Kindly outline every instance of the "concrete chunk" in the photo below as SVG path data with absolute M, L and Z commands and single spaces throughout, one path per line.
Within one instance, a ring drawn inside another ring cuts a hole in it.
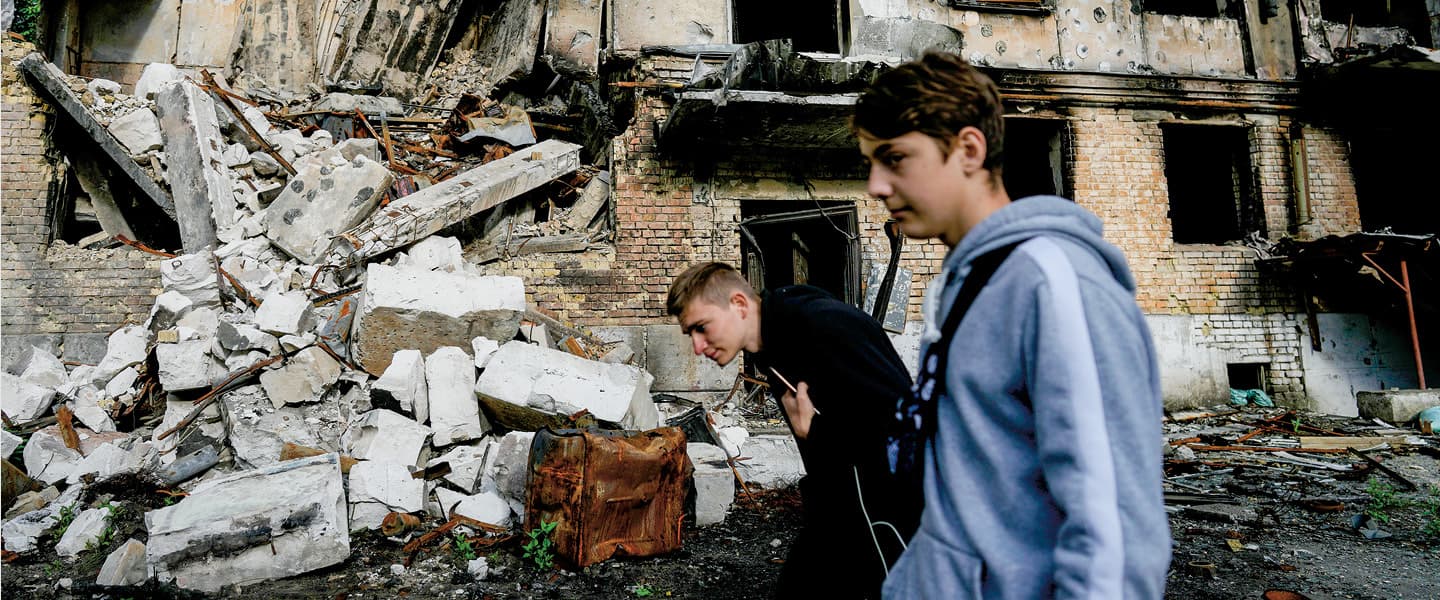
M 444 346 L 468 347 L 477 335 L 501 341 L 514 338 L 525 307 L 523 280 L 510 276 L 486 276 L 398 268 L 373 263 L 368 265 L 365 287 L 354 326 L 354 348 L 356 360 L 368 373 L 383 373 L 397 350 L 412 348 L 428 353 Z
M 82 386 L 75 389 L 71 395 L 74 400 L 68 403 L 76 418 L 87 427 L 98 432 L 111 432 L 116 430 L 113 420 L 107 410 L 101 407 L 102 393 L 92 386 Z M 122 394 L 128 392 L 128 387 Z
M 341 373 L 341 365 L 316 345 L 303 350 L 286 360 L 283 367 L 265 372 L 260 375 L 261 384 L 276 409 L 288 404 L 293 405 L 317 402 L 326 389 L 337 381 Z
M 158 376 L 162 387 L 170 392 L 194 389 L 208 388 L 225 375 L 223 365 L 208 353 L 212 340 L 202 339 L 157 344 L 155 349 L 159 370 Z
M 778 488 L 791 486 L 798 482 L 806 473 L 793 437 L 786 435 L 765 434 L 751 437 L 745 444 L 744 453 L 749 459 L 738 463 L 737 468 L 745 481 L 767 488 Z
M 157 91 L 165 84 L 170 82 L 184 79 L 184 74 L 171 64 L 165 63 L 149 63 L 143 70 L 139 79 L 135 84 L 135 96 L 140 98 L 153 99 Z
M 494 458 L 487 463 L 487 477 L 495 482 L 496 491 L 505 497 L 517 514 L 523 514 L 528 482 L 530 448 L 535 436 L 535 432 L 509 432 L 500 441 L 499 445 L 496 449 Z
M 320 260 L 335 235 L 356 225 L 372 213 L 394 179 L 386 167 L 365 157 L 356 157 L 353 161 L 337 166 L 331 165 L 309 166 L 290 178 L 285 189 L 270 206 L 264 219 L 268 236 L 277 247 L 306 264 L 314 264 Z
M 476 446 L 456 446 L 443 455 L 433 458 L 426 464 L 429 468 L 443 462 L 449 464 L 450 472 L 443 478 L 467 493 L 474 493 L 484 488 L 481 481 L 488 481 L 490 489 L 495 487 L 489 465 L 498 453 L 499 442 L 488 439 Z
M 21 375 L 21 379 L 38 386 L 54 389 L 67 382 L 68 378 L 65 367 L 58 357 L 39 347 L 32 347 L 30 360 L 26 368 Z
M 705 526 L 722 522 L 734 500 L 735 490 L 735 480 L 724 450 L 718 446 L 700 443 L 688 443 L 687 452 L 694 467 L 693 480 L 695 491 L 695 513 L 697 526 Z
M 398 257 L 396 268 L 451 272 L 462 272 L 465 262 L 459 241 L 454 237 L 430 236 L 413 245 Z
M 217 246 L 220 241 L 232 241 L 230 232 L 235 222 L 236 205 L 229 178 L 221 166 L 223 142 L 213 100 L 195 85 L 185 81 L 173 81 L 161 85 L 156 93 L 156 106 L 166 150 L 166 180 L 173 194 L 182 244 L 187 254 Z
M 381 409 L 375 409 L 362 415 L 350 428 L 346 445 L 349 449 L 348 455 L 360 460 L 379 460 L 399 463 L 408 466 L 417 466 L 420 450 L 433 430 L 392 411 Z
M 51 407 L 54 396 L 54 390 L 30 383 L 18 376 L 5 372 L 0 374 L 0 396 L 4 399 L 0 406 L 0 411 L 13 422 L 22 423 L 36 419 L 44 415 Z
M 583 409 L 603 420 L 619 423 L 628 428 L 645 430 L 658 426 L 658 413 L 650 396 L 651 375 L 635 367 L 591 361 L 568 353 L 519 342 L 510 342 L 500 346 L 476 384 L 479 392 L 503 401 L 553 414 L 571 414 Z
M 74 485 L 82 481 L 85 476 L 93 476 L 96 481 L 104 480 L 119 474 L 134 473 L 153 468 L 158 462 L 157 453 L 151 443 L 140 439 L 132 437 L 112 441 L 101 445 L 73 466 L 66 478 L 67 484 Z
M 143 107 L 131 111 L 112 120 L 106 129 L 133 155 L 139 155 L 149 151 L 163 148 L 159 119 L 150 108 Z
M 120 547 L 108 555 L 95 582 L 98 586 L 125 586 L 141 584 L 148 579 L 145 557 L 145 544 L 133 538 L 128 540 Z
M 196 254 L 187 254 L 167 259 L 161 262 L 161 286 L 168 291 L 177 291 L 189 298 L 195 305 L 216 307 L 220 306 L 220 277 L 213 256 L 209 252 Z
M 257 328 L 246 324 L 237 324 L 226 322 L 221 322 L 216 331 L 216 340 L 220 347 L 228 353 L 233 353 L 254 350 L 260 351 L 271 355 L 280 353 L 280 346 L 276 337 Z
M 508 527 L 511 521 L 512 508 L 508 502 L 496 492 L 491 491 L 473 495 L 467 495 L 442 488 L 436 488 L 437 498 L 448 519 L 458 515 L 501 527 Z
M 140 363 L 146 359 L 151 333 L 139 324 L 120 328 L 108 337 L 106 353 L 93 375 L 102 381 L 107 381 L 126 367 Z
M 296 292 L 271 293 L 265 297 L 256 313 L 255 326 L 262 330 L 278 336 L 285 335 L 302 335 L 309 332 L 314 325 L 315 317 L 310 303 L 303 292 Z
M 1440 405 L 1440 389 L 1418 390 L 1411 390 L 1361 391 L 1356 394 L 1359 415 L 1368 418 L 1379 418 L 1394 424 L 1406 423 L 1416 418 L 1420 412 L 1428 408 Z
M 401 413 L 414 416 L 416 421 L 423 424 L 429 421 L 429 404 L 423 355 L 417 350 L 407 349 L 395 353 L 389 366 L 384 373 L 370 388 L 370 398 L 373 407 L 394 410 Z
M 401 199 L 390 206 L 393 210 L 378 212 L 369 219 L 347 232 L 358 244 L 334 244 L 325 262 L 357 264 L 382 253 L 407 246 L 471 216 L 538 187 L 555 178 L 578 168 L 580 145 L 556 140 L 547 140 L 506 157 L 486 163 L 438 184 L 427 187 Z
M 223 422 L 230 446 L 239 462 L 250 467 L 265 467 L 278 463 L 284 444 L 289 443 L 331 451 L 339 451 L 343 425 L 339 407 L 324 403 L 311 405 L 275 408 L 259 385 L 241 387 L 227 393 L 221 398 L 227 417 Z
M 106 526 L 110 513 L 110 509 L 106 507 L 99 507 L 82 510 L 69 525 L 64 534 L 55 546 L 55 550 L 58 555 L 64 557 L 73 557 L 85 550 L 87 545 L 97 542 Z
M 430 424 L 434 431 L 432 442 L 435 446 L 445 446 L 456 442 L 479 438 L 491 428 L 487 420 L 481 413 L 478 402 L 472 390 L 474 371 L 472 358 L 460 348 L 448 346 L 438 349 L 425 359 L 425 371 L 429 402 Z
M 41 535 L 52 528 L 58 521 L 58 514 L 61 508 L 75 504 L 84 490 L 79 486 L 72 486 L 45 506 L 9 519 L 0 528 L 0 538 L 3 538 L 3 546 L 5 550 L 20 553 L 28 552 L 36 549 L 36 542 Z
M 0 430 L 0 459 L 5 459 L 9 457 L 21 443 L 24 439 L 6 430 Z
M 349 500 L 352 505 L 371 503 L 379 504 L 384 508 L 384 512 L 363 510 L 359 514 L 351 510 L 350 530 L 378 528 L 387 512 L 413 513 L 423 510 L 424 492 L 424 480 L 413 478 L 405 465 L 387 461 L 360 461 L 349 470 Z
M 296 575 L 342 562 L 350 555 L 347 508 L 338 454 L 292 460 L 201 484 L 179 503 L 144 514 L 150 538 L 146 549 L 148 565 L 162 581 L 173 580 L 179 587 L 214 592 L 228 585 L 246 585 L 266 580 Z

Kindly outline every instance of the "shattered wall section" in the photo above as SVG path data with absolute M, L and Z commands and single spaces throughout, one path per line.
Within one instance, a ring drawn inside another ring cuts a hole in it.
M 220 68 L 228 64 L 231 47 L 230 27 L 218 25 L 234 23 L 245 3 L 222 0 L 130 0 L 121 2 L 87 3 L 79 16 L 78 44 L 81 50 L 79 72 L 82 76 L 105 78 L 120 82 L 133 82 L 138 79 L 145 65 L 152 62 L 170 63 L 183 68 Z
M 1196 75 L 1212 77 L 1246 77 L 1242 35 L 1238 20 L 1222 18 L 1213 19 L 1144 13 L 1143 18 L 1146 62 L 1160 73 L 1178 75 Z
M 635 52 L 648 45 L 724 44 L 731 42 L 729 3 L 710 0 L 611 0 L 609 9 L 610 13 L 612 47 L 618 52 Z
M 32 45 L 4 40 L 2 120 L 0 130 L 0 187 L 3 191 L 3 206 L 0 210 L 0 310 L 0 326 L 4 332 L 4 365 L 7 370 L 28 357 L 31 343 L 50 349 L 64 345 L 65 359 L 94 363 L 105 350 L 105 337 L 123 323 L 143 321 L 159 291 L 158 265 L 151 256 L 128 248 L 91 251 L 51 242 L 49 197 L 56 178 L 56 165 L 47 154 L 53 109 L 41 102 L 12 63 L 34 50 Z
M 306 92 L 305 85 L 315 80 L 317 69 L 317 45 L 316 2 L 312 0 L 251 0 L 244 3 L 235 29 L 234 54 L 227 77 L 232 79 L 243 73 L 246 77 L 241 79 L 258 80 L 271 89 L 293 92 Z
M 383 86 L 384 94 L 409 99 L 426 83 L 422 79 L 435 64 L 463 0 L 384 0 L 376 2 L 351 2 L 335 15 L 326 15 L 337 30 L 331 36 L 322 31 L 319 54 L 323 64 L 332 65 L 325 73 L 330 81 L 358 83 L 362 86 Z

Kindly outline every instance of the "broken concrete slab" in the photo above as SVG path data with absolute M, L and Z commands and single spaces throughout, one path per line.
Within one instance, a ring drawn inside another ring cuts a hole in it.
M 503 401 L 553 414 L 571 414 L 586 409 L 597 418 L 620 424 L 627 428 L 644 430 L 658 426 L 658 413 L 650 396 L 651 375 L 635 367 L 603 363 L 589 360 L 564 352 L 520 342 L 508 342 L 497 351 L 476 384 L 477 392 Z
M 56 486 L 48 486 L 41 490 L 34 490 L 26 492 L 15 497 L 12 505 L 5 511 L 5 519 L 9 520 L 26 513 L 44 508 L 56 499 L 61 494 Z
M 725 452 L 722 448 L 711 444 L 689 443 L 687 447 L 687 453 L 694 468 L 693 477 L 696 526 L 705 526 L 722 522 L 734 500 L 735 490 L 735 480 Z
M 767 488 L 784 488 L 795 484 L 806 474 L 794 438 L 788 435 L 765 434 L 751 437 L 745 444 L 743 454 L 748 460 L 738 462 L 737 467 L 744 481 Z
M 117 330 L 109 336 L 105 355 L 91 375 L 101 381 L 106 381 L 127 367 L 143 362 L 148 356 L 148 347 L 152 334 L 141 325 L 130 325 Z
M 0 459 L 7 459 L 20 445 L 23 439 L 7 430 L 0 430 Z
M 337 381 L 341 373 L 341 365 L 317 345 L 302 350 L 287 360 L 282 367 L 264 372 L 260 376 L 261 385 L 276 408 L 286 405 L 294 405 L 318 402 L 326 389 Z
M 423 424 L 429 421 L 429 403 L 423 355 L 417 350 L 407 349 L 396 352 L 384 373 L 370 388 L 371 405 L 376 408 L 383 408 L 413 416 L 416 421 Z
M 925 19 L 896 17 L 892 18 L 881 18 L 870 16 L 862 16 L 856 22 L 856 29 L 849 54 L 859 56 L 863 55 L 892 58 L 900 62 L 917 59 L 930 50 L 960 54 L 964 47 L 962 32 L 946 25 Z
M 253 170 L 258 175 L 266 177 L 273 176 L 279 173 L 281 169 L 281 165 L 275 158 L 264 152 L 260 151 L 255 151 L 250 154 L 249 161 Z
M 129 239 L 138 239 L 130 224 L 126 209 L 122 210 L 116 201 L 116 195 L 110 181 L 111 176 L 101 167 L 98 153 L 84 148 L 71 151 L 69 157 L 75 177 L 84 193 L 88 197 L 91 208 L 102 229 L 88 238 L 83 239 L 76 244 L 83 247 L 88 247 L 86 240 L 105 241 L 122 235 Z
M 150 63 L 145 66 L 134 87 L 134 96 L 147 99 L 153 99 L 162 86 L 170 82 L 184 79 L 186 75 L 173 65 L 166 63 Z
M 335 235 L 358 224 L 373 212 L 393 181 L 393 176 L 385 166 L 361 156 L 350 162 L 304 167 L 290 179 L 285 188 L 270 206 L 264 218 L 268 236 L 275 245 L 306 264 L 314 264 L 322 258 Z
M 468 347 L 476 335 L 503 341 L 513 338 L 519 326 L 520 316 L 525 309 L 523 280 L 512 276 L 484 276 L 397 268 L 379 264 L 370 264 L 367 268 L 366 283 L 361 298 L 361 306 L 354 323 L 353 352 L 358 365 L 373 374 L 383 373 L 397 350 L 411 348 L 428 353 L 445 346 Z
M 136 437 L 129 437 L 102 444 L 74 465 L 66 477 L 67 484 L 72 485 L 91 479 L 101 481 L 120 474 L 135 473 L 154 468 L 158 463 L 158 455 L 153 445 L 149 442 Z
M 579 197 L 569 210 L 564 220 L 565 224 L 575 230 L 585 230 L 599 213 L 609 202 L 611 195 L 611 179 L 609 171 L 600 171 L 586 185 Z
M 484 369 L 488 364 L 490 359 L 499 348 L 500 343 L 494 340 L 484 337 L 476 337 L 471 341 L 472 353 L 477 369 Z
M 65 366 L 55 355 L 39 347 L 32 347 L 30 359 L 28 364 L 20 376 L 25 381 L 38 386 L 54 389 L 67 382 L 68 378 Z
M 241 352 L 255 350 L 271 355 L 278 354 L 280 350 L 278 339 L 274 336 L 248 324 L 240 323 L 221 322 L 216 331 L 216 341 L 219 346 L 228 353 Z
M 145 544 L 133 538 L 128 540 L 108 556 L 102 566 L 94 584 L 102 586 L 128 586 L 141 584 L 148 579 L 145 556 Z
M 414 269 L 430 271 L 463 272 L 465 261 L 459 241 L 455 237 L 431 236 L 418 242 L 400 254 L 395 266 L 401 269 Z
M 498 10 L 484 26 L 475 55 L 476 61 L 490 67 L 490 80 L 497 82 L 516 75 L 522 76 L 532 72 L 541 40 L 540 35 L 544 22 L 546 2 L 542 0 L 515 0 L 502 3 Z
M 389 96 L 380 96 L 358 95 L 340 92 L 335 92 L 324 95 L 312 103 L 309 110 L 314 111 L 345 113 L 353 114 L 357 109 L 364 113 L 378 125 L 378 117 L 383 113 L 391 117 L 400 117 L 406 113 L 405 105 L 397 98 Z
M 260 306 L 256 311 L 254 324 L 257 328 L 278 336 L 291 335 L 300 335 L 310 332 L 316 322 L 311 304 L 304 292 L 293 291 L 291 292 L 273 292 L 264 297 Z
M 490 488 L 494 487 L 493 479 L 486 479 L 490 472 L 489 464 L 498 452 L 499 442 L 492 438 L 488 438 L 476 446 L 457 445 L 444 454 L 429 460 L 426 467 L 432 467 L 441 463 L 448 463 L 450 471 L 444 478 L 467 494 L 472 494 L 483 489 L 482 482 L 489 480 Z
M 1362 391 L 1355 393 L 1360 417 L 1379 418 L 1393 424 L 1402 424 L 1414 420 L 1421 411 L 1431 407 L 1440 406 L 1440 390 L 1435 389 L 1421 390 L 1415 390 Z
M 580 145 L 556 140 L 547 140 L 509 156 L 483 164 L 438 184 L 430 186 L 402 198 L 389 205 L 390 210 L 378 212 L 356 227 L 344 233 L 325 259 L 326 263 L 356 265 L 382 253 L 405 247 L 446 227 L 529 191 L 555 178 L 578 168 Z
M 92 386 L 81 386 L 74 389 L 68 404 L 77 419 L 87 427 L 98 432 L 109 432 L 116 431 L 116 427 L 108 411 L 101 406 L 102 399 L 102 393 Z M 69 386 L 74 384 L 65 384 Z
M 143 107 L 131 111 L 112 120 L 107 130 L 120 142 L 131 155 L 140 155 L 152 150 L 157 150 L 163 148 L 159 119 L 149 107 Z
M 466 495 L 443 488 L 436 488 L 436 496 L 447 518 L 462 516 L 500 527 L 508 527 L 512 519 L 512 508 L 505 498 L 492 490 L 473 495 Z
M 106 526 L 112 510 L 107 506 L 82 510 L 68 526 L 55 547 L 56 553 L 62 557 L 75 557 L 82 551 L 86 550 L 87 545 L 92 545 L 99 540 Z
M 523 514 L 528 483 L 530 450 L 535 434 L 534 432 L 516 432 L 508 432 L 501 440 L 493 458 L 487 464 L 490 479 L 494 481 L 497 492 L 507 499 L 516 514 Z
M 242 585 L 301 574 L 341 562 L 350 555 L 347 508 L 338 454 L 292 460 L 203 483 L 177 504 L 145 513 L 145 524 L 150 535 L 146 550 L 148 565 L 162 581 L 173 580 L 179 587 L 214 592 L 228 585 Z
M 106 158 L 132 181 L 145 196 L 173 220 L 176 216 L 176 209 L 169 192 L 162 188 L 142 169 L 135 162 L 123 146 L 111 136 L 70 89 L 65 75 L 54 65 L 46 61 L 40 53 L 33 53 L 20 60 L 19 67 L 31 77 L 36 84 L 35 89 L 56 105 L 92 139 Z
M 235 223 L 236 201 L 231 191 L 232 184 L 222 165 L 223 140 L 213 101 L 207 93 L 188 81 L 174 81 L 162 84 L 156 93 L 156 107 L 166 151 L 165 178 L 173 194 L 182 245 L 188 255 L 234 240 L 231 231 Z
M 348 455 L 361 460 L 378 460 L 401 463 L 407 466 L 416 466 L 420 452 L 426 440 L 432 433 L 431 429 L 399 414 L 385 409 L 375 409 L 364 414 L 350 425 L 345 445 L 349 450 Z
M 126 368 L 106 383 L 103 393 L 105 398 L 115 398 L 131 390 L 139 377 L 139 372 L 132 366 Z
M 270 466 L 279 462 L 283 449 L 287 443 L 319 449 L 326 452 L 339 451 L 343 427 L 339 406 L 325 403 L 315 405 L 275 407 L 258 384 L 238 388 L 223 395 L 221 399 L 226 417 L 223 423 L 229 444 L 241 464 L 254 468 Z
M 162 293 L 157 297 L 152 307 L 147 323 L 147 327 L 152 330 L 158 332 L 174 328 L 182 316 L 189 312 L 194 305 L 192 300 L 179 291 L 170 290 Z
M 349 500 L 352 506 L 350 521 L 351 530 L 378 528 L 387 513 L 391 512 L 414 513 L 423 510 L 425 480 L 412 477 L 406 465 L 394 462 L 362 460 L 351 467 L 348 480 Z M 367 504 L 379 505 L 366 507 Z
M 156 343 L 155 352 L 159 370 L 158 377 L 163 388 L 171 392 L 195 389 L 209 388 L 226 374 L 222 363 L 210 355 L 208 351 L 212 343 L 209 339 L 202 338 L 174 343 Z
M 195 408 L 193 403 L 172 394 L 167 396 L 165 412 L 161 422 L 151 435 L 152 443 L 160 454 L 162 464 L 171 464 L 180 456 L 188 455 L 205 446 L 218 445 L 224 443 L 226 439 L 227 420 L 222 418 L 220 404 L 212 404 L 201 411 L 193 426 L 182 435 L 173 434 L 163 439 L 158 439 L 159 434 L 174 428 Z
M 195 306 L 216 307 L 220 306 L 220 278 L 214 256 L 207 252 L 177 256 L 161 261 L 161 285 L 167 291 L 176 291 L 190 299 Z
M 425 359 L 425 374 L 428 393 L 430 424 L 434 432 L 432 444 L 438 447 L 462 441 L 481 438 L 491 428 L 489 422 L 481 412 L 473 390 L 474 373 L 473 360 L 464 350 L 453 346 L 446 346 L 437 349 Z
M 18 376 L 6 372 L 0 374 L 0 395 L 3 395 L 4 401 L 0 408 L 6 418 L 15 423 L 24 423 L 41 417 L 51 408 L 55 394 L 54 390 L 30 383 Z

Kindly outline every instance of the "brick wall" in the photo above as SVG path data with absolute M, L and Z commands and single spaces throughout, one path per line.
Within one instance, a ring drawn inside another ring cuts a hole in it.
M 35 343 L 55 347 L 65 340 L 96 339 L 126 323 L 144 321 L 160 286 L 158 265 L 153 256 L 127 248 L 89 251 L 50 241 L 49 201 L 59 168 L 54 158 L 47 155 L 49 140 L 47 132 L 56 116 L 51 109 L 38 99 L 13 63 L 34 48 L 8 39 L 4 43 L 3 80 L 3 103 L 0 107 L 0 226 L 0 323 L 8 343 L 5 350 L 7 358 Z M 73 349 L 67 348 L 67 357 L 81 358 Z

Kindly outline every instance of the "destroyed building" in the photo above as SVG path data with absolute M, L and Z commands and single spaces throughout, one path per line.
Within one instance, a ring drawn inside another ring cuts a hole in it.
M 1366 289 L 1373 300 L 1326 303 L 1327 289 L 1299 289 L 1296 278 L 1256 267 L 1270 243 L 1386 229 L 1405 234 L 1434 234 L 1434 204 L 1407 201 L 1434 155 L 1421 150 L 1437 131 L 1437 118 L 1422 109 L 1436 87 L 1436 9 L 1418 0 L 1377 7 L 1339 0 L 1178 2 L 920 0 L 792 3 L 783 8 L 742 1 L 394 2 L 120 2 L 82 11 L 76 2 L 48 2 L 42 50 L 61 71 L 113 80 L 132 93 L 146 63 L 171 63 L 190 74 L 206 68 L 254 99 L 291 99 L 332 90 L 393 96 L 413 104 L 365 107 L 370 119 L 417 131 L 448 115 L 413 106 L 452 103 L 464 91 L 526 106 L 535 132 L 583 143 L 583 161 L 604 173 L 606 204 L 593 207 L 606 235 L 541 235 L 526 243 L 493 240 L 499 217 L 467 238 L 498 245 L 485 273 L 521 275 L 536 307 L 630 343 L 661 391 L 727 391 L 735 375 L 693 360 L 662 307 L 668 279 L 690 262 L 713 259 L 736 262 L 762 286 L 807 281 L 869 308 L 890 257 L 882 207 L 867 201 L 845 118 L 860 86 L 881 66 L 933 47 L 956 51 L 994 75 L 1007 101 L 1007 184 L 1013 196 L 1058 192 L 1095 211 L 1131 261 L 1161 356 L 1168 406 L 1200 405 L 1232 388 L 1262 388 L 1285 403 L 1353 415 L 1355 390 L 1416 387 L 1419 379 L 1401 292 L 1378 285 Z M 5 334 L 12 350 L 40 343 L 81 362 L 96 359 L 97 339 L 146 312 L 158 290 L 154 263 L 133 250 L 77 247 L 107 212 L 83 176 L 109 152 L 75 131 L 64 110 L 15 76 L 6 80 Z M 910 243 L 902 249 L 886 322 L 903 347 L 913 347 L 919 296 L 944 255 L 938 243 Z M 140 190 L 114 191 L 126 214 L 178 250 L 166 191 L 131 173 Z M 1409 260 L 1421 312 L 1434 309 L 1431 245 Z M 1433 351 L 1433 324 L 1420 321 L 1420 355 Z M 1397 253 L 1380 256 L 1399 281 Z M 311 107 L 335 115 L 353 104 Z
M 346 560 L 352 529 L 415 532 L 416 513 L 493 533 L 540 515 L 594 518 L 580 507 L 536 504 L 533 447 L 570 460 L 576 439 L 533 439 L 543 427 L 597 423 L 649 432 L 631 441 L 664 457 L 662 489 L 636 511 L 634 534 L 675 544 L 686 480 L 696 525 L 722 521 L 738 488 L 792 484 L 801 470 L 789 435 L 752 434 L 725 417 L 712 432 L 687 407 L 719 408 L 744 384 L 739 363 L 723 369 L 696 355 L 663 306 L 670 278 L 695 261 L 728 260 L 760 288 L 807 282 L 865 309 L 885 324 L 906 360 L 917 358 L 920 295 L 945 256 L 942 244 L 891 238 L 884 208 L 869 198 L 847 118 L 860 90 L 883 69 L 933 48 L 960 53 L 999 83 L 1007 107 L 1004 174 L 1013 197 L 1059 193 L 1096 212 L 1130 261 L 1159 353 L 1167 409 L 1224 403 L 1234 389 L 1264 391 L 1286 407 L 1407 422 L 1435 395 L 1356 394 L 1435 382 L 1436 306 L 1436 206 L 1410 199 L 1433 162 L 1440 117 L 1428 105 L 1440 81 L 1440 11 L 1433 2 L 1397 0 L 1381 7 L 1339 0 L 843 0 L 761 4 L 747 0 L 481 0 L 326 2 L 142 0 L 89 5 L 44 1 L 40 36 L 30 42 L 5 39 L 0 141 L 0 324 L 4 350 L 5 420 L 30 435 L 22 452 L 7 432 L 5 455 L 23 453 L 25 489 L 6 521 L 5 551 L 25 553 L 96 478 L 151 470 L 191 497 L 144 513 L 149 540 L 117 547 L 101 576 L 116 586 L 153 576 L 203 591 L 293 575 Z M 72 557 L 101 535 L 108 509 L 96 505 L 79 514 L 54 551 Z M 558 534 L 581 565 L 627 550 L 626 542 L 599 550 Z M 691 445 L 654 427 L 688 425 Z M 1180 426 L 1171 445 L 1201 444 Z

